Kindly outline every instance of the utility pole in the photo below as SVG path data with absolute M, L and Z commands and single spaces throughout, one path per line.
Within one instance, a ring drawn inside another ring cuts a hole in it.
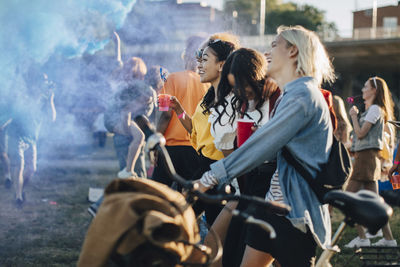
M 372 24 L 371 37 L 372 39 L 376 39 L 377 22 L 377 0 L 373 0 L 372 18 Z
M 262 36 L 265 34 L 265 22 L 266 4 L 266 0 L 260 0 L 260 20 L 259 35 Z

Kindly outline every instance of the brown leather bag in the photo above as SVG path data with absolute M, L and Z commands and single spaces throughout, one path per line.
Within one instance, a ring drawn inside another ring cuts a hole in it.
M 179 193 L 164 185 L 151 180 L 140 178 L 131 179 L 116 179 L 106 187 L 104 201 L 100 207 L 88 230 L 77 266 L 108 266 L 111 255 L 129 255 L 142 246 L 157 248 L 174 256 L 180 261 L 186 261 L 191 258 L 194 251 L 192 244 L 199 242 L 200 238 L 195 216 L 191 206 L 187 204 L 184 197 Z

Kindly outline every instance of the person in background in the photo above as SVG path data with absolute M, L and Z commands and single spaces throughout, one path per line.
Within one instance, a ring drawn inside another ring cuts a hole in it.
M 388 173 L 388 177 L 392 180 L 392 177 L 396 171 L 398 174 L 400 171 L 400 141 L 397 147 L 397 151 L 393 164 Z
M 267 55 L 268 68 L 267 75 L 276 81 L 283 93 L 282 97 L 271 119 L 263 126 L 253 133 L 245 143 L 227 157 L 212 164 L 211 170 L 203 174 L 199 182 L 199 190 L 203 192 L 217 184 L 226 182 L 237 176 L 255 168 L 266 161 L 270 161 L 276 158 L 278 175 L 272 177 L 271 186 L 266 196 L 267 200 L 272 200 L 290 205 L 291 210 L 287 216 L 279 216 L 255 206 L 248 209 L 256 218 L 268 221 L 274 228 L 277 233 L 276 239 L 270 239 L 268 234 L 258 227 L 249 225 L 247 229 L 245 241 L 247 245 L 243 257 L 241 266 L 269 266 L 275 258 L 283 266 L 311 266 L 315 259 L 317 243 L 324 249 L 331 241 L 331 224 L 327 205 L 322 205 L 304 178 L 296 171 L 294 167 L 286 162 L 281 152 L 282 147 L 286 147 L 295 158 L 299 158 L 304 164 L 306 169 L 313 175 L 319 170 L 319 166 L 327 161 L 333 138 L 333 130 L 329 110 L 324 98 L 319 89 L 323 81 L 332 82 L 335 78 L 334 71 L 326 51 L 318 37 L 315 33 L 300 26 L 289 27 L 279 26 L 277 35 L 272 43 L 271 51 Z
M 207 84 L 200 82 L 200 75 L 196 73 L 197 63 L 195 53 L 200 45 L 204 41 L 204 37 L 193 35 L 186 40 L 186 46 L 183 55 L 185 70 L 169 74 L 160 92 L 174 96 L 181 104 L 188 116 L 192 116 L 195 111 L 197 104 L 200 102 L 207 90 Z M 179 121 L 177 114 L 171 110 L 167 111 L 159 112 L 159 118 L 157 124 L 156 130 L 164 135 L 166 142 L 166 148 L 171 158 L 173 164 L 177 173 L 183 177 L 190 179 L 194 176 L 198 164 L 198 155 L 196 151 L 192 146 L 190 142 L 190 135 L 185 129 Z M 163 183 L 170 186 L 172 182 L 169 178 L 167 168 L 162 160 L 158 160 L 152 176 L 153 180 Z M 158 69 L 158 77 L 160 77 L 160 69 Z
M 137 162 L 145 144 L 145 137 L 149 135 L 149 129 L 151 128 L 151 124 L 143 114 L 143 107 L 139 103 L 146 100 L 152 93 L 152 88 L 143 81 L 135 80 L 130 85 L 115 96 L 113 104 L 105 111 L 104 118 L 105 128 L 112 133 L 119 136 L 122 140 L 126 140 L 127 144 L 117 150 L 117 155 L 120 167 L 120 170 L 117 175 L 120 178 L 145 177 L 135 173 Z M 102 196 L 86 210 L 95 218 L 98 209 L 105 198 Z M 135 121 L 137 117 L 139 120 Z
M 54 103 L 54 91 L 53 83 L 50 82 L 47 75 L 41 71 L 39 67 L 32 65 L 24 75 L 26 90 L 24 94 L 17 92 L 17 96 L 16 101 L 12 103 L 9 113 L 12 120 L 9 124 L 7 134 L 9 138 L 9 146 L 8 153 L 10 160 L 12 184 L 14 182 L 16 205 L 21 208 L 26 200 L 26 198 L 23 188 L 33 176 L 37 169 L 37 142 L 39 135 L 40 129 L 43 119 L 48 119 L 54 122 L 56 119 L 56 111 Z
M 4 178 L 4 185 L 7 189 L 11 188 L 12 184 L 12 181 L 10 169 L 10 161 L 8 155 L 8 141 L 7 130 L 8 126 L 12 121 L 12 120 L 9 113 L 9 105 L 10 104 L 6 103 L 5 99 L 2 99 L 2 103 L 0 103 L 0 156 L 1 168 L 3 172 Z
M 378 193 L 378 181 L 381 176 L 381 162 L 379 153 L 383 148 L 384 128 L 388 120 L 393 120 L 393 101 L 389 90 L 385 81 L 379 77 L 371 77 L 366 81 L 362 90 L 362 96 L 365 106 L 365 111 L 361 114 L 356 106 L 352 107 L 349 112 L 353 124 L 354 132 L 353 140 L 351 149 L 354 153 L 353 171 L 345 191 L 354 192 L 364 189 Z M 366 236 L 364 229 L 360 226 L 357 226 L 358 236 L 344 246 L 350 248 L 364 246 L 370 246 L 371 242 Z M 397 242 L 393 237 L 388 223 L 382 229 L 384 237 L 377 242 L 372 244 L 372 246 L 397 246 Z
M 144 113 L 143 110 L 144 107 L 140 104 L 152 95 L 152 90 L 147 84 L 139 80 L 135 80 L 125 89 L 116 95 L 114 102 L 106 111 L 104 116 L 105 126 L 107 130 L 116 136 L 129 142 L 129 145 L 121 147 L 116 151 L 120 166 L 119 178 L 126 178 L 138 176 L 143 177 L 144 170 L 140 169 L 140 173 L 135 172 L 135 164 L 144 145 L 144 134 L 133 120 L 133 118 Z
M 107 130 L 104 125 L 104 112 L 100 112 L 102 113 L 99 113 L 93 123 L 92 127 L 93 133 L 93 137 L 96 143 L 96 145 L 102 148 L 105 147 L 106 142 L 107 138 Z
M 352 127 L 350 122 L 348 118 L 343 99 L 340 96 L 336 95 L 333 98 L 333 106 L 337 120 L 337 127 L 335 131 L 334 132 L 335 137 L 349 149 L 351 146 L 350 134 L 352 131 Z
M 141 82 L 140 88 L 137 93 L 141 98 L 136 100 L 135 107 L 136 111 L 132 115 L 132 119 L 136 116 L 143 115 L 149 118 L 151 115 L 154 109 L 156 101 L 156 94 L 154 89 L 149 86 L 144 86 L 144 78 L 147 72 L 147 68 L 143 60 L 138 57 L 133 57 L 128 59 L 118 71 L 115 78 L 110 82 L 112 87 L 113 81 L 116 82 L 115 94 L 117 95 L 127 88 L 138 83 L 137 82 Z M 132 140 L 130 136 L 125 135 L 115 132 L 113 138 L 114 147 L 119 161 L 121 173 L 120 176 L 125 177 L 132 174 L 126 168 L 126 158 L 132 156 L 128 156 L 129 151 L 131 151 L 130 147 Z M 147 177 L 147 170 L 144 151 L 144 145 L 142 145 L 138 157 L 134 165 L 134 173 L 141 177 Z M 109 112 L 113 112 L 110 109 Z
M 160 74 L 160 69 L 161 69 L 163 74 L 165 74 L 165 77 L 168 77 L 168 70 L 164 68 L 159 65 L 156 65 L 149 68 L 145 76 L 144 81 L 152 87 L 156 92 L 158 94 L 160 93 L 164 85 L 164 81 L 165 82 L 162 78 Z

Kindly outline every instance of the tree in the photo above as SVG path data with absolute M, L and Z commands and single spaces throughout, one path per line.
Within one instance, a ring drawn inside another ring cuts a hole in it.
M 247 35 L 252 35 L 257 34 L 259 25 L 260 9 L 260 0 L 229 0 L 225 1 L 224 10 L 228 20 L 236 20 L 236 24 L 238 24 L 238 32 Z M 266 9 L 272 9 L 279 5 L 277 0 L 266 0 Z M 233 18 L 232 15 L 235 10 L 237 13 L 237 18 Z
M 320 10 L 315 7 L 308 5 L 299 6 L 293 3 L 287 3 L 287 4 L 278 6 L 278 8 L 267 10 L 266 19 L 266 32 L 270 34 L 275 33 L 278 26 L 283 25 L 300 25 L 310 30 L 317 31 L 324 29 L 325 30 L 330 30 L 337 31 L 334 23 L 329 23 L 325 21 L 324 12 Z
M 304 5 L 300 6 L 294 3 L 279 4 L 277 0 L 266 0 L 266 33 L 271 34 L 276 33 L 277 26 L 284 25 L 301 25 L 306 28 L 315 31 L 323 32 L 326 36 L 327 32 L 331 35 L 337 33 L 337 29 L 335 23 L 330 23 L 325 20 L 325 12 L 309 5 Z M 232 16 L 232 12 L 236 10 L 238 15 L 237 22 L 239 25 L 239 33 L 250 35 L 258 33 L 259 21 L 260 0 L 232 0 L 225 3 L 224 11 L 228 16 Z

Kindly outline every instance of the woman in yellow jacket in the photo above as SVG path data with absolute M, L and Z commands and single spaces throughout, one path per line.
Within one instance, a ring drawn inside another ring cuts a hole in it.
M 210 164 L 224 157 L 223 153 L 215 148 L 213 135 L 211 136 L 209 119 L 210 109 L 215 103 L 218 97 L 217 89 L 219 84 L 221 71 L 227 57 L 238 47 L 238 43 L 236 37 L 232 35 L 224 34 L 220 35 L 216 34 L 209 38 L 203 49 L 199 49 L 198 62 L 198 71 L 201 83 L 210 83 L 211 85 L 207 92 L 201 101 L 197 106 L 195 111 L 192 117 L 188 116 L 176 98 L 172 96 L 171 99 L 170 108 L 175 111 L 180 121 L 185 128 L 191 135 L 191 143 L 198 153 L 200 158 L 200 164 L 194 177 L 187 177 L 194 180 L 200 178 L 203 172 L 209 170 Z M 215 205 L 203 205 L 203 202 L 200 209 L 205 209 L 207 222 L 211 225 L 220 211 L 221 207 L 215 207 Z

